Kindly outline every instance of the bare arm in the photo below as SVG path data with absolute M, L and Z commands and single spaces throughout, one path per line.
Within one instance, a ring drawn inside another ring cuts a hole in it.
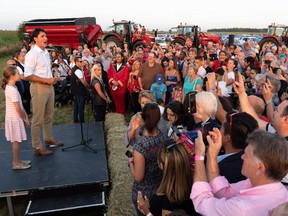
M 203 181 L 207 182 L 207 178 L 206 171 L 205 167 L 204 160 L 195 160 L 195 165 L 194 178 L 194 182 Z M 205 154 L 205 144 L 204 144 L 201 131 L 198 131 L 198 136 L 195 140 L 195 156 L 204 156 Z
M 224 81 L 225 81 L 227 86 L 233 84 L 234 83 L 234 79 L 232 78 L 228 78 L 228 72 L 225 72 L 224 75 Z
M 208 150 L 207 153 L 207 162 L 206 166 L 207 168 L 207 172 L 208 180 L 209 182 L 218 176 L 219 176 L 219 169 L 217 161 L 217 157 L 219 153 L 222 146 L 222 138 L 221 133 L 218 128 L 214 128 L 213 131 L 208 133 L 212 136 L 207 136 L 207 140 L 209 144 Z
M 142 81 L 141 77 L 138 77 L 138 82 L 141 90 L 143 90 Z
M 207 74 L 207 78 L 208 80 L 206 86 L 207 91 L 211 91 L 215 96 L 217 99 L 217 108 L 216 117 L 222 124 L 225 120 L 225 117 L 227 112 L 224 110 L 222 105 L 217 94 L 217 90 L 215 85 L 216 77 L 214 72 Z
M 29 120 L 27 114 L 24 109 L 22 109 L 19 103 L 19 101 L 15 102 L 13 102 L 13 104 L 17 113 L 18 113 L 23 120 L 24 122 L 28 127 L 29 124 Z
M 266 107 L 266 113 L 267 117 L 271 120 L 273 118 L 274 106 L 272 100 L 272 94 L 271 90 L 272 86 L 270 80 L 269 82 L 269 78 L 263 87 L 263 96 L 265 101 Z
M 134 156 L 133 154 L 134 159 L 134 163 L 130 163 L 130 165 L 129 165 L 131 173 L 135 181 L 139 182 L 143 179 L 145 170 L 145 160 L 144 156 L 137 151 L 134 151 Z
M 112 102 L 111 101 L 109 97 L 106 97 L 106 94 L 105 96 L 101 89 L 101 87 L 99 83 L 96 83 L 94 86 L 94 87 L 101 98 L 104 100 L 108 103 Z
M 245 89 L 243 79 L 240 73 L 237 74 L 239 82 L 235 82 L 234 87 L 235 92 L 238 94 L 240 103 L 241 109 L 243 112 L 246 112 L 251 115 L 257 120 L 260 129 L 265 129 L 267 123 L 259 118 L 253 107 L 251 105 L 248 99 L 248 97 L 245 91 Z

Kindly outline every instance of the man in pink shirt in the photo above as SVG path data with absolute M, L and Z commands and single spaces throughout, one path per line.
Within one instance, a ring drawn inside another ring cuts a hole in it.
M 234 184 L 229 184 L 225 178 L 219 175 L 219 171 L 217 163 L 217 157 L 222 145 L 222 139 L 220 131 L 214 128 L 213 132 L 209 132 L 211 136 L 206 136 L 209 144 L 206 154 L 207 159 L 206 166 L 206 171 L 204 166 L 205 145 L 204 145 L 201 132 L 198 132 L 198 137 L 195 142 L 195 165 L 194 182 L 190 197 L 192 200 L 196 211 L 203 215 L 228 215 L 226 216 L 246 215 L 261 216 L 268 215 L 268 211 L 274 208 L 280 204 L 288 201 L 288 192 L 285 187 L 281 184 L 281 179 L 288 173 L 288 145 L 285 139 L 276 134 L 272 134 L 263 130 L 257 130 L 249 135 L 247 141 L 248 144 L 242 157 L 243 160 L 242 173 L 247 179 Z

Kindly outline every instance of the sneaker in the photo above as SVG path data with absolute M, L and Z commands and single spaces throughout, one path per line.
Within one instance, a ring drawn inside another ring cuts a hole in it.
M 29 160 L 21 160 L 20 162 L 23 164 L 31 164 L 31 161 Z
M 12 169 L 15 170 L 22 170 L 30 168 L 32 166 L 29 164 L 24 164 L 20 162 L 19 164 L 15 165 L 12 166 Z

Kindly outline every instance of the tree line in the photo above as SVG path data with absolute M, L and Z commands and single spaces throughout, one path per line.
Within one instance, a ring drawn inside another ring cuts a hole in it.
M 267 32 L 267 28 L 261 28 L 263 29 L 255 28 L 216 28 L 218 29 L 214 28 L 216 29 L 208 29 L 207 32 L 243 32 L 260 33 L 265 33 Z

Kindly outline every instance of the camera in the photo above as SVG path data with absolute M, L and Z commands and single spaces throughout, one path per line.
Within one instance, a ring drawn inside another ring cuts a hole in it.
M 128 149 L 125 153 L 125 154 L 128 158 L 132 158 L 133 157 L 133 153 L 129 150 Z
M 217 54 L 209 54 L 210 60 L 211 61 L 217 60 Z
M 266 65 L 270 65 L 271 64 L 271 60 L 264 60 L 264 62 Z

